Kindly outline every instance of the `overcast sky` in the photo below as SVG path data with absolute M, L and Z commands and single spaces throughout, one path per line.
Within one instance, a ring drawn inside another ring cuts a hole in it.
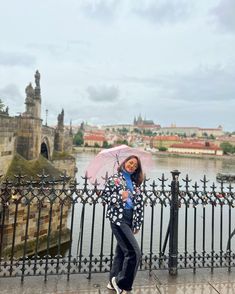
M 235 131 L 235 0 L 229 0 L 83 0 L 17 0 L 0 1 L 0 97 L 10 109 L 10 116 L 24 111 L 25 88 L 29 82 L 34 82 L 34 73 L 37 68 L 41 74 L 42 108 L 42 117 L 45 123 L 45 113 L 48 108 L 48 123 L 54 125 L 58 114 L 64 107 L 65 115 L 65 123 L 79 124 L 83 121 L 93 124 L 105 124 L 132 123 L 135 116 L 141 114 L 143 118 L 150 119 L 162 126 L 169 126 L 173 123 L 180 126 L 217 127 L 221 124 L 226 131 Z

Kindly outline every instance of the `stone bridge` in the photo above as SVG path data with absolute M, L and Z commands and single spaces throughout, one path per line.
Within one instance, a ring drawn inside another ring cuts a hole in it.
M 52 160 L 54 152 L 65 153 L 70 153 L 72 150 L 72 133 L 71 129 L 66 129 L 64 125 L 64 109 L 58 116 L 57 127 L 50 127 L 42 124 L 41 113 L 41 102 L 40 73 L 36 70 L 35 77 L 35 87 L 33 87 L 31 83 L 25 89 L 26 96 L 25 101 L 25 111 L 18 116 L 10 116 L 8 112 L 8 106 L 5 111 L 0 111 L 0 174 L 5 174 L 16 153 L 17 153 L 27 160 L 34 160 L 38 159 L 41 153 L 47 160 Z

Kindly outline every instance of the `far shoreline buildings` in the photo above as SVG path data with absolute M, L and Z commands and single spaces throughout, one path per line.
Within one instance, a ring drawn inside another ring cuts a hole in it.
M 141 114 L 137 118 L 135 117 L 132 124 L 122 124 L 106 125 L 99 128 L 96 126 L 92 127 L 86 124 L 83 124 L 84 138 L 84 146 L 102 147 L 113 146 L 123 144 L 129 144 L 130 146 L 139 147 L 151 150 L 167 151 L 167 153 L 181 153 L 194 154 L 223 155 L 222 149 L 220 147 L 224 133 L 222 126 L 218 126 L 217 128 L 207 128 L 183 126 L 180 127 L 172 124 L 170 127 L 163 127 L 159 124 L 156 124 L 151 120 L 142 119 Z

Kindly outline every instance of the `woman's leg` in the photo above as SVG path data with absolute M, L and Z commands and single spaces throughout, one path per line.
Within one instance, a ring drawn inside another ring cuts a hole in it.
M 131 290 L 138 267 L 141 255 L 141 252 L 138 244 L 129 225 L 127 223 L 123 222 L 120 227 L 114 224 L 111 224 L 112 230 L 115 236 L 117 243 L 124 255 L 122 267 L 118 274 L 115 276 L 118 287 L 125 290 L 129 291 Z
M 112 277 L 116 277 L 118 274 L 122 269 L 124 259 L 124 255 L 119 245 L 117 244 L 116 246 L 115 253 L 113 261 L 112 266 L 110 273 L 110 282 L 112 279 Z

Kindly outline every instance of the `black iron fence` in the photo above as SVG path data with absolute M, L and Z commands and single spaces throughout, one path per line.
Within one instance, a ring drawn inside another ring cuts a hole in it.
M 92 272 L 108 272 L 111 266 L 115 247 L 115 240 L 111 232 L 109 222 L 105 217 L 106 209 L 100 196 L 102 189 L 97 183 L 90 185 L 86 177 L 82 178 L 81 183 L 70 181 L 66 175 L 62 176 L 60 181 L 48 180 L 47 175 L 41 175 L 38 181 L 28 180 L 18 175 L 15 182 L 5 181 L 0 184 L 0 277 L 21 276 L 22 280 L 29 275 L 44 275 L 45 279 L 48 275 L 59 274 L 66 274 L 68 278 L 73 273 L 86 273 L 90 279 Z M 200 183 L 192 183 L 188 176 L 184 179 L 179 179 L 180 173 L 172 170 L 172 179 L 168 180 L 163 174 L 161 178 L 152 181 L 146 178 L 142 186 L 142 191 L 144 198 L 144 222 L 142 228 L 137 237 L 142 253 L 140 270 L 147 270 L 168 269 L 170 274 L 175 275 L 180 268 L 192 268 L 195 272 L 197 268 L 209 268 L 226 267 L 229 271 L 235 264 L 234 244 L 235 224 L 234 212 L 235 198 L 232 184 L 222 182 L 209 184 L 205 175 Z

